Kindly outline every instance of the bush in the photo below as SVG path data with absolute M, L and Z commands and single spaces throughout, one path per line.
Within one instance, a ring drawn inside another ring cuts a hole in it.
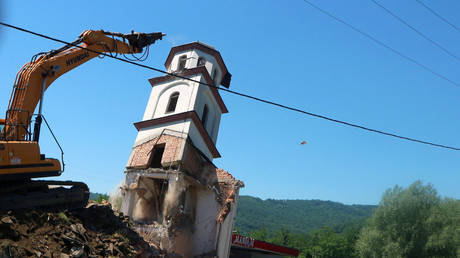
M 397 186 L 385 192 L 379 205 L 365 227 L 361 231 L 356 246 L 357 253 L 361 257 L 457 257 L 457 253 L 460 254 L 460 202 L 449 199 L 441 199 L 431 184 L 423 185 L 419 180 L 406 189 Z

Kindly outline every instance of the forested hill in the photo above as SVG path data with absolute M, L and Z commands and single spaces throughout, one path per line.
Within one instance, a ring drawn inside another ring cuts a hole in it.
M 337 202 L 316 200 L 275 200 L 271 199 L 263 200 L 250 196 L 240 196 L 238 204 L 235 228 L 241 233 L 248 233 L 253 230 L 264 228 L 271 232 L 281 228 L 286 229 L 293 233 L 299 234 L 308 233 L 313 230 L 325 226 L 333 228 L 339 228 L 351 223 L 361 223 L 370 216 L 377 206 L 375 205 L 346 205 Z

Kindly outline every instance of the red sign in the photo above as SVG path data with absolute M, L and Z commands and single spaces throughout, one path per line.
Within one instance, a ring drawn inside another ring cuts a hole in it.
M 274 254 L 289 256 L 293 256 L 297 257 L 299 254 L 299 250 L 282 246 L 261 241 L 249 237 L 233 234 L 232 235 L 232 246 L 245 248 L 251 250 L 260 250 Z
M 255 240 L 249 237 L 238 235 L 232 235 L 232 245 L 234 245 L 249 248 L 253 248 Z

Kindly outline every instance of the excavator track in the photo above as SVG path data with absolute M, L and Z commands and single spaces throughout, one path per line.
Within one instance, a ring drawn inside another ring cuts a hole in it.
M 89 189 L 87 185 L 81 182 L 65 181 L 27 180 L 29 181 L 11 182 L 0 185 L 0 211 L 27 209 L 73 209 L 85 207 L 89 198 Z

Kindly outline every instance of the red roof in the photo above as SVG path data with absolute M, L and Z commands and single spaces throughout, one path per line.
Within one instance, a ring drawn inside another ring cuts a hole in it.
M 216 171 L 218 179 L 223 180 L 227 180 L 225 179 L 232 180 L 236 180 L 230 173 L 220 168 L 217 168 Z

